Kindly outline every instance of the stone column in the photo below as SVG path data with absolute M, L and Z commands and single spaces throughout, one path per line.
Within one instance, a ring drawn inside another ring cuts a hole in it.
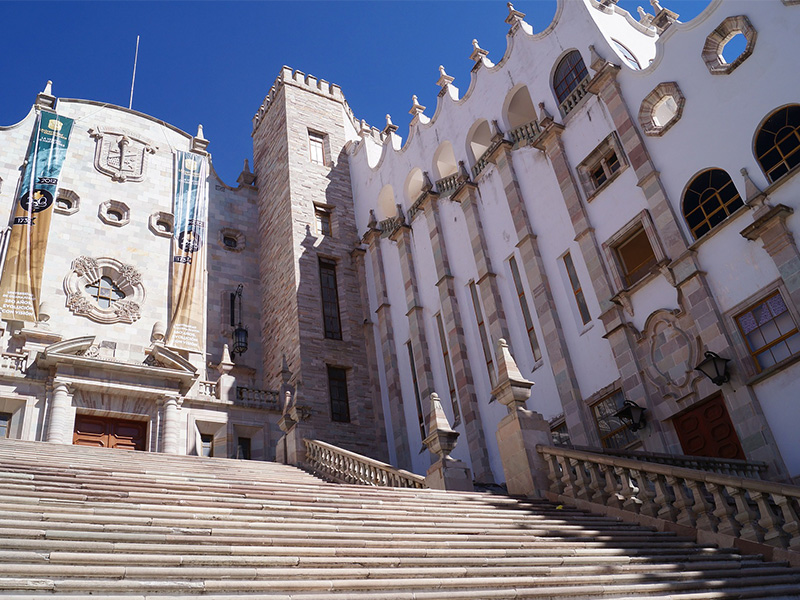
M 176 395 L 174 396 L 166 396 L 161 400 L 162 418 L 162 439 L 161 452 L 171 454 L 179 454 L 179 428 L 180 428 L 178 411 L 183 399 Z
M 70 434 L 73 421 L 71 414 L 72 393 L 68 385 L 64 381 L 55 380 L 53 386 L 53 392 L 50 407 L 50 411 L 46 437 L 46 442 L 65 444 L 71 444 Z
M 498 383 L 493 392 L 496 398 L 509 409 L 509 414 L 500 421 L 496 434 L 500 454 L 506 479 L 506 484 L 509 494 L 533 497 L 543 497 L 549 486 L 547 463 L 536 450 L 537 445 L 552 446 L 549 425 L 539 413 L 525 409 L 525 403 L 530 396 L 533 383 L 523 378 L 510 352 L 506 340 L 500 339 L 497 346 Z

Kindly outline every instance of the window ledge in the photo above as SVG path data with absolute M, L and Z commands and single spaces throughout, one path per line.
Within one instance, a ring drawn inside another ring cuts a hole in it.
M 598 187 L 594 189 L 591 193 L 587 194 L 586 201 L 587 203 L 593 200 L 601 193 L 625 171 L 628 167 L 627 163 L 625 163 L 609 178 L 602 184 Z
M 583 328 L 579 333 L 579 337 L 582 336 L 590 331 L 594 326 L 594 320 L 593 320 L 583 327 Z
M 531 368 L 531 373 L 532 373 L 544 365 L 544 360 L 545 359 L 541 358 L 537 360 L 536 361 L 532 369 Z
M 635 282 L 621 289 L 611 298 L 612 302 L 622 294 L 630 295 L 637 292 L 658 276 L 662 274 L 662 268 L 670 264 L 669 259 L 664 259 L 654 265 L 651 269 Z
M 800 353 L 789 357 L 765 369 L 749 379 L 745 383 L 746 386 L 752 386 L 762 381 L 800 361 Z
M 747 212 L 747 209 L 752 208 L 748 204 L 744 204 L 729 215 L 726 219 L 689 245 L 687 250 L 695 250 L 702 244 L 717 233 L 724 229 L 741 215 Z
M 764 194 L 769 195 L 776 189 L 782 185 L 787 181 L 793 178 L 793 176 L 800 172 L 800 164 L 796 165 L 776 181 L 771 183 L 764 191 Z

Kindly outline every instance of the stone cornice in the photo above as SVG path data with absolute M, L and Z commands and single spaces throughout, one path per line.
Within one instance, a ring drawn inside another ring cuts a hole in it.
M 755 241 L 760 238 L 764 231 L 775 224 L 783 221 L 794 212 L 792 208 L 782 204 L 778 204 L 770 209 L 751 224 L 741 231 L 740 235 L 751 241 Z

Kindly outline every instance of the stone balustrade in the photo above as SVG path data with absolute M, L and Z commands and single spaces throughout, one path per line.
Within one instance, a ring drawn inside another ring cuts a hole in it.
M 575 108 L 578 104 L 588 93 L 587 88 L 592 76 L 587 75 L 570 93 L 560 104 L 559 106 L 562 116 L 565 116 Z
M 354 453 L 321 441 L 305 439 L 304 444 L 306 449 L 305 466 L 322 477 L 341 483 L 382 487 L 425 488 L 425 478 L 421 476 L 394 467 L 388 464 Z
M 0 370 L 13 372 L 15 374 L 24 375 L 27 364 L 27 355 L 7 352 L 0 354 Z
M 217 383 L 209 381 L 202 381 L 202 380 L 198 382 L 198 394 L 202 396 L 206 396 L 214 398 L 218 397 L 217 396 Z
M 509 132 L 509 136 L 514 143 L 532 142 L 542 134 L 543 130 L 537 120 L 533 120 L 514 129 Z
M 257 408 L 267 410 L 280 411 L 281 407 L 279 403 L 280 392 L 272 390 L 264 390 L 242 387 L 237 387 L 236 390 L 235 404 L 252 408 Z
M 435 186 L 438 193 L 443 196 L 451 194 L 458 188 L 459 182 L 459 173 L 455 173 L 451 175 L 440 179 L 436 181 Z
M 787 550 L 791 553 L 800 552 L 800 487 L 636 460 L 565 448 L 538 445 L 536 449 L 549 465 L 550 491 L 554 494 L 666 521 L 697 530 L 705 530 L 723 536 Z
M 401 225 L 400 219 L 396 216 L 392 216 L 379 222 L 378 226 L 384 236 L 388 236 L 393 234 Z
M 500 145 L 504 140 L 498 136 L 498 138 L 494 139 L 483 154 L 476 160 L 476 162 L 471 169 L 473 179 L 477 178 L 478 176 L 490 162 L 489 158 L 492 154 Z

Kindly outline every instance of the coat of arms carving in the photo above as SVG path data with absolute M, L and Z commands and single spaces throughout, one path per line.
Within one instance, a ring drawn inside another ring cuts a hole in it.
M 154 154 L 158 148 L 145 141 L 124 132 L 104 131 L 98 128 L 89 130 L 89 135 L 97 141 L 94 163 L 96 169 L 100 172 L 111 177 L 114 181 L 125 182 L 138 182 L 144 179 L 148 154 Z

